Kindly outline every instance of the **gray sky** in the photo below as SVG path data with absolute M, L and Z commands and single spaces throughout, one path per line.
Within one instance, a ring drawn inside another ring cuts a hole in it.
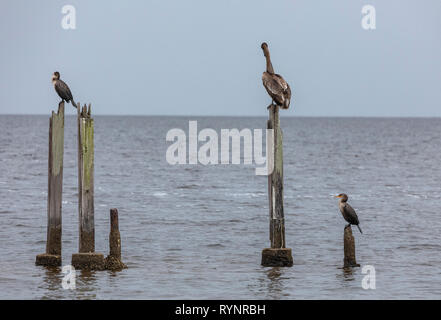
M 91 102 L 95 114 L 200 115 L 267 115 L 266 107 L 271 101 L 261 83 L 261 75 L 266 66 L 260 45 L 263 40 L 268 42 L 275 70 L 289 82 L 293 91 L 293 101 L 285 116 L 441 116 L 441 1 L 357 0 L 235 0 L 178 0 L 106 1 L 66 0 L 62 1 L 2 0 L 0 4 L 0 113 L 27 114 L 49 114 L 59 101 L 50 81 L 52 72 L 60 71 L 62 79 L 68 83 L 77 102 Z M 364 30 L 361 26 L 361 7 L 367 3 L 376 7 L 376 30 Z M 63 30 L 61 9 L 66 3 L 76 7 L 76 30 Z

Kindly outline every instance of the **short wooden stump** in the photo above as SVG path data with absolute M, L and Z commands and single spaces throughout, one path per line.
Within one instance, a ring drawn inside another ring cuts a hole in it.
M 45 254 L 40 254 L 36 256 L 36 259 L 35 264 L 39 266 L 54 267 L 56 267 L 61 266 L 62 262 L 61 255 L 56 255 L 44 253 Z
M 75 269 L 82 270 L 105 270 L 106 266 L 105 259 L 103 254 L 94 252 L 89 252 L 91 253 L 77 253 L 72 255 L 72 265 Z
M 291 248 L 266 248 L 262 250 L 262 258 L 261 265 L 267 267 L 289 267 L 293 266 L 292 252 Z
M 346 226 L 344 229 L 344 268 L 357 267 L 361 267 L 359 266 L 361 265 L 356 262 L 355 251 L 355 242 L 351 226 Z

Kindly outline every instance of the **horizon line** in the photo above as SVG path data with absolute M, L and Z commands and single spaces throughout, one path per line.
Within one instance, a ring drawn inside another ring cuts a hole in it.
M 192 114 L 188 115 L 178 114 L 176 115 L 162 114 L 94 114 L 94 116 L 103 116 L 116 117 L 120 116 L 127 117 L 135 116 L 137 117 L 141 116 L 146 117 L 220 117 L 233 117 L 231 118 L 239 117 L 264 118 L 268 116 L 262 115 L 214 115 Z M 423 119 L 428 118 L 441 118 L 441 116 L 383 116 L 347 115 L 328 115 L 330 116 L 322 115 L 287 115 L 282 118 L 392 118 L 390 119 L 397 118 L 419 118 Z M 44 116 L 47 114 L 41 113 L 0 113 L 0 116 Z M 76 114 L 65 114 L 65 116 L 76 116 Z M 46 115 L 50 117 L 50 113 Z

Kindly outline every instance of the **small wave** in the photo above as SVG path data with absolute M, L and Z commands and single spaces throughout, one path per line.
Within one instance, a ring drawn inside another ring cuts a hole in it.
M 163 192 L 155 192 L 153 195 L 153 196 L 158 197 L 163 197 L 167 195 L 167 193 Z
M 407 194 L 406 195 L 406 196 L 411 197 L 416 199 L 420 199 L 422 198 L 427 199 L 427 196 L 425 195 Z
M 406 249 L 411 251 L 430 250 L 437 250 L 437 251 L 441 250 L 441 245 L 437 244 L 432 244 L 426 243 L 428 244 L 418 244 L 412 245 L 398 246 L 397 249 L 400 250 Z
M 240 193 L 226 194 L 226 196 L 241 197 L 248 197 L 255 198 L 264 196 L 264 194 L 262 193 L 253 193 L 247 192 L 249 193 Z
M 205 246 L 211 248 L 216 248 L 225 247 L 225 246 L 219 243 L 215 243 L 217 244 L 209 244 Z
M 195 189 L 199 188 L 199 186 L 194 184 L 189 184 L 191 185 L 183 185 L 176 187 L 179 189 Z
M 44 176 L 45 174 L 41 172 L 37 172 L 39 173 L 30 173 L 31 176 Z

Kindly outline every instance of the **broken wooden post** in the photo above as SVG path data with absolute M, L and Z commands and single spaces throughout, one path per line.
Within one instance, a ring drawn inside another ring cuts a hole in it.
M 61 266 L 62 232 L 62 193 L 63 171 L 64 135 L 64 101 L 59 104 L 57 114 L 53 111 L 50 119 L 49 130 L 48 174 L 48 185 L 47 214 L 48 218 L 47 223 L 47 234 L 46 253 L 37 255 L 36 258 L 36 265 L 49 266 Z
M 79 253 L 72 255 L 72 265 L 78 269 L 103 270 L 105 266 L 103 253 L 95 253 L 95 239 L 94 216 L 94 123 L 91 117 L 91 104 L 87 109 L 86 105 L 82 108 L 78 102 L 77 107 L 78 139 L 78 192 L 79 202 L 78 206 L 79 210 Z
M 351 267 L 359 267 L 360 265 L 356 263 L 355 250 L 355 241 L 352 233 L 352 229 L 350 225 L 344 228 L 344 268 Z
M 110 210 L 110 217 L 111 227 L 109 237 L 109 241 L 110 255 L 118 259 L 121 259 L 121 245 L 119 229 L 118 212 L 116 208 Z
M 118 209 L 114 208 L 110 210 L 110 223 L 111 225 L 109 237 L 109 254 L 106 258 L 106 269 L 110 270 L 114 270 L 114 271 L 123 269 L 128 267 L 121 261 L 121 244 L 119 228 L 118 215 Z
M 278 267 L 277 266 L 293 266 L 292 249 L 286 248 L 285 237 L 285 227 L 283 201 L 283 149 L 282 132 L 280 127 L 279 114 L 279 106 L 275 105 L 271 105 L 269 109 L 269 119 L 267 123 L 267 129 L 273 129 L 273 142 L 272 147 L 274 167 L 268 178 L 269 208 L 270 218 L 270 236 L 271 248 L 265 248 L 262 252 L 262 259 L 261 264 L 264 266 Z

